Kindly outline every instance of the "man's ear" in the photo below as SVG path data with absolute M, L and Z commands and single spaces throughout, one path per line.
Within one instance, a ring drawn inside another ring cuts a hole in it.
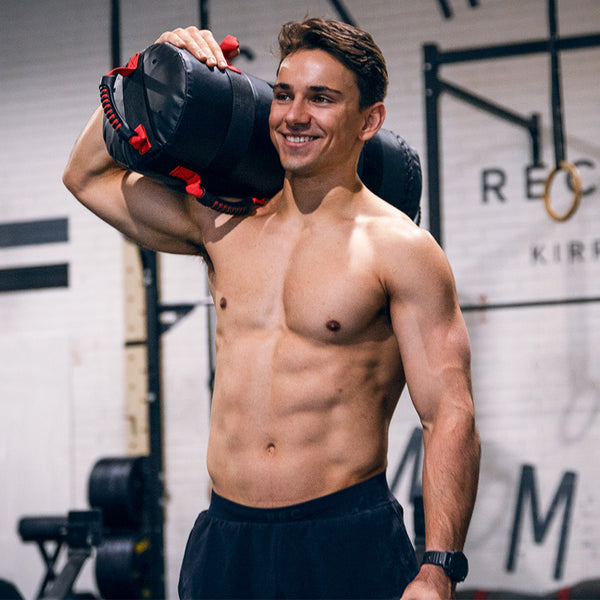
M 374 136 L 382 126 L 385 119 L 386 110 L 383 102 L 377 102 L 372 105 L 364 109 L 364 117 L 363 126 L 360 132 L 359 137 L 362 141 L 366 141 Z

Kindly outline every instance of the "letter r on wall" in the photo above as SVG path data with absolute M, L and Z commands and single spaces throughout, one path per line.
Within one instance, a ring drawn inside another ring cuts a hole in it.
M 495 168 L 483 169 L 481 178 L 482 186 L 482 202 L 485 203 L 489 202 L 488 192 L 494 192 L 497 199 L 503 202 L 506 202 L 506 198 L 502 193 L 501 188 L 506 184 L 506 174 L 503 170 Z

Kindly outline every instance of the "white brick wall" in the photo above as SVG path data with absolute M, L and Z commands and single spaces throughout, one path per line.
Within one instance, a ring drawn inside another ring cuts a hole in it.
M 76 204 L 59 180 L 75 137 L 98 102 L 98 78 L 109 69 L 109 3 L 99 0 L 3 2 L 0 37 L 0 137 L 0 223 L 54 217 L 69 218 L 69 243 L 0 249 L 0 268 L 68 261 L 71 285 L 65 289 L 0 294 L 0 405 L 0 468 L 4 490 L 0 506 L 0 576 L 15 581 L 27 598 L 33 595 L 43 570 L 35 548 L 20 543 L 14 529 L 22 513 L 61 513 L 84 506 L 88 472 L 97 457 L 124 453 L 122 252 L 120 236 Z M 466 312 L 473 348 L 474 386 L 483 443 L 483 464 L 480 491 L 467 548 L 472 564 L 468 587 L 500 586 L 537 592 L 598 576 L 600 504 L 598 442 L 600 303 Z M 557 225 L 545 213 L 541 201 L 526 199 L 524 170 L 529 161 L 529 142 L 525 132 L 447 96 L 441 98 L 442 191 L 445 247 L 455 272 L 461 302 L 466 305 L 600 296 L 600 256 L 595 254 L 600 233 L 600 118 L 596 103 L 600 88 L 600 48 L 568 52 L 562 55 L 564 114 L 568 158 L 592 161 L 581 173 L 584 188 L 596 188 L 569 222 Z M 386 55 L 390 76 L 387 127 L 402 135 L 425 156 L 422 43 L 436 42 L 442 50 L 543 38 L 546 33 L 546 0 L 482 0 L 476 10 L 462 0 L 452 0 L 455 18 L 444 21 L 435 1 L 345 0 L 357 23 L 373 33 Z M 177 574 L 187 535 L 197 512 L 208 504 L 208 484 L 204 464 L 209 408 L 205 309 L 197 309 L 164 336 L 164 400 L 167 490 L 167 550 L 169 597 L 176 597 Z M 548 57 L 540 55 L 441 67 L 441 76 L 522 114 L 541 112 L 543 127 L 543 159 L 548 167 L 553 164 Z M 239 60 L 238 67 L 272 81 L 276 60 L 271 54 L 280 23 L 310 15 L 336 16 L 328 1 L 222 0 L 211 3 L 211 24 L 218 38 L 231 32 L 256 53 L 255 61 Z M 561 580 L 552 578 L 563 508 L 559 509 L 542 544 L 532 541 L 530 507 L 526 505 L 515 571 L 506 571 L 521 466 L 534 465 L 542 519 L 565 471 L 577 473 L 573 513 Z M 197 22 L 196 1 L 129 0 L 122 2 L 123 59 L 151 43 L 165 29 Z M 194 302 L 207 294 L 200 260 L 169 256 L 162 259 L 163 301 Z M 596 0 L 560 0 L 560 34 L 575 35 L 600 31 L 600 6 Z M 407 395 L 403 396 L 390 435 L 390 472 L 395 470 L 416 420 Z M 505 202 L 481 200 L 481 175 L 485 168 L 500 168 L 506 173 Z M 397 492 L 405 506 L 409 530 L 413 524 L 405 479 Z M 568 243 L 583 244 L 584 260 L 568 261 Z M 563 179 L 558 176 L 554 188 L 557 200 L 565 196 Z M 547 264 L 534 260 L 531 248 L 540 247 Z M 88 568 L 81 585 L 92 585 Z

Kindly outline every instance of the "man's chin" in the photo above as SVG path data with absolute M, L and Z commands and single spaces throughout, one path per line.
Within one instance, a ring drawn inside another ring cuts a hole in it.
M 289 174 L 298 176 L 307 175 L 310 171 L 310 165 L 297 160 L 282 160 L 282 166 L 285 172 Z

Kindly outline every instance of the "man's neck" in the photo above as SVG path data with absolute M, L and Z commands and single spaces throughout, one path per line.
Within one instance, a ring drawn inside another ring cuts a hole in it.
M 348 209 L 352 200 L 363 188 L 356 172 L 342 176 L 333 177 L 329 174 L 318 176 L 304 176 L 287 173 L 285 177 L 281 197 L 281 211 L 289 210 L 305 215 L 328 212 L 339 212 Z

